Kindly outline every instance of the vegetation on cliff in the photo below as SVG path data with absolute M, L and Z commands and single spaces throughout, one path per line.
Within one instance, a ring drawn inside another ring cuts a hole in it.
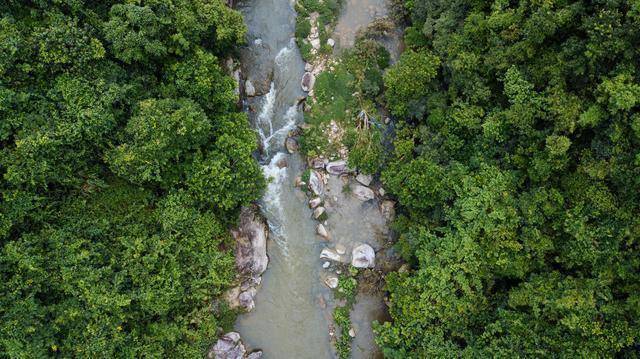
M 393 322 L 377 325 L 378 341 L 387 357 L 636 357 L 640 343 L 640 121 L 638 110 L 640 91 L 637 41 L 640 37 L 640 7 L 633 1 L 473 1 L 407 0 L 397 14 L 407 14 L 410 24 L 405 37 L 407 49 L 398 63 L 384 75 L 386 103 L 398 122 L 395 150 L 382 174 L 386 189 L 398 197 L 404 213 L 395 223 L 400 236 L 398 247 L 412 269 L 387 276 Z
M 235 220 L 240 206 L 258 198 L 264 183 L 258 166 L 251 155 L 257 143 L 244 114 L 237 112 L 234 80 L 225 74 L 222 63 L 235 45 L 242 42 L 246 31 L 240 14 L 226 7 L 222 1 L 181 0 L 167 1 L 7 1 L 0 5 L 0 278 L 0 357 L 201 357 L 205 347 L 214 341 L 217 329 L 227 321 L 225 309 L 212 305 L 234 277 L 234 264 L 228 228 Z

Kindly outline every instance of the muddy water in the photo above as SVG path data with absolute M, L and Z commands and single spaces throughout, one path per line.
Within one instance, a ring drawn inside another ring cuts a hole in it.
M 300 156 L 285 153 L 283 143 L 289 131 L 302 121 L 302 115 L 297 105 L 298 99 L 303 94 L 300 88 L 300 80 L 304 71 L 304 64 L 292 39 L 295 27 L 295 14 L 288 0 L 250 0 L 239 5 L 249 29 L 247 48 L 241 50 L 241 58 L 246 75 L 251 79 L 266 78 L 267 94 L 248 100 L 247 108 L 252 122 L 262 141 L 264 156 L 262 160 L 264 173 L 271 181 L 261 203 L 262 212 L 268 220 L 271 232 L 268 247 L 270 262 L 256 298 L 256 306 L 253 311 L 238 318 L 236 328 L 250 349 L 262 349 L 265 358 L 332 358 L 327 327 L 327 317 L 318 304 L 318 296 L 329 296 L 328 290 L 319 282 L 319 255 L 322 244 L 315 236 L 315 226 L 303 194 L 294 188 L 293 179 L 302 171 Z M 264 77 L 271 70 L 274 75 Z

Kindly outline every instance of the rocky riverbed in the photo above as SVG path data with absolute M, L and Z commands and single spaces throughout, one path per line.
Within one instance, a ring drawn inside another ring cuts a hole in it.
M 342 158 L 332 161 L 321 157 L 304 159 L 299 154 L 298 127 L 304 127 L 303 112 L 313 103 L 315 79 L 331 62 L 331 56 L 319 56 L 309 64 L 303 62 L 293 39 L 295 16 L 291 2 L 284 0 L 254 0 L 237 3 L 249 28 L 247 47 L 241 50 L 241 67 L 233 73 L 244 99 L 243 103 L 259 136 L 264 173 L 269 181 L 268 190 L 258 207 L 244 208 L 239 228 L 235 231 L 238 285 L 226 294 L 230 305 L 246 313 L 239 316 L 235 331 L 223 335 L 208 353 L 210 358 L 331 358 L 337 356 L 332 346 L 337 336 L 333 319 L 334 308 L 345 305 L 344 300 L 336 300 L 335 291 L 339 290 L 345 271 L 359 270 L 360 290 L 350 315 L 352 325 L 341 333 L 353 337 L 352 357 L 369 358 L 380 356 L 373 339 L 372 321 L 386 319 L 386 307 L 379 287 L 389 260 L 394 257 L 388 246 L 390 239 L 388 224 L 394 215 L 394 205 L 376 179 L 348 168 L 344 151 Z M 336 38 L 350 25 L 353 33 L 386 11 L 380 0 L 346 1 L 341 21 L 343 29 L 336 32 Z M 381 11 L 368 11 L 368 16 L 352 18 L 360 10 L 361 2 L 367 3 L 364 9 L 383 6 Z M 311 30 L 308 41 L 313 44 L 318 28 Z M 335 141 L 340 141 L 340 129 L 336 126 Z M 335 45 L 332 37 L 328 44 Z

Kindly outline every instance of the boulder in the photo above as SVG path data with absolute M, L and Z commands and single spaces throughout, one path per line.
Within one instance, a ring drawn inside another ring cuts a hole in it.
M 349 336 L 353 338 L 355 338 L 356 334 L 355 330 L 353 330 L 355 329 L 351 327 L 348 332 Z
M 375 251 L 370 245 L 366 244 L 361 244 L 353 249 L 352 254 L 352 266 L 358 268 L 373 268 L 375 265 Z
M 246 207 L 241 210 L 240 223 L 238 229 L 231 231 L 236 243 L 236 266 L 239 273 L 254 278 L 261 275 L 266 270 L 268 263 L 268 258 L 266 249 L 268 234 L 268 228 L 266 224 L 259 216 L 256 208 Z
M 303 90 L 303 91 L 308 92 L 312 90 L 314 86 L 315 82 L 315 75 L 314 75 L 310 72 L 305 72 L 305 73 L 302 78 L 301 82 L 301 86 Z
M 319 206 L 322 202 L 322 199 L 318 197 L 316 197 L 310 200 L 309 199 L 309 204 L 310 208 L 314 209 Z
M 253 84 L 250 80 L 246 80 L 245 83 L 245 92 L 246 96 L 251 97 L 257 96 L 256 95 L 256 90 Z
M 243 359 L 246 353 L 246 350 L 243 344 L 240 340 L 240 335 L 236 332 L 229 332 L 218 339 L 216 343 L 210 350 L 207 356 L 210 359 Z
M 234 80 L 235 84 L 234 92 L 236 95 L 240 95 L 241 77 L 241 73 L 240 69 L 236 69 L 238 70 L 233 71 L 232 76 Z
M 341 175 L 349 172 L 346 161 L 344 160 L 337 160 L 339 161 L 335 161 L 327 163 L 325 167 L 328 173 L 332 175 Z
M 338 277 L 334 275 L 330 275 L 325 278 L 324 282 L 329 288 L 334 289 L 338 287 L 339 281 Z
M 329 235 L 326 229 L 322 223 L 318 224 L 316 228 L 316 233 L 321 237 L 325 239 L 329 239 Z
M 336 44 L 334 39 L 330 38 L 327 41 L 327 45 L 331 47 L 334 47 L 335 45 Z
M 356 197 L 357 198 L 362 201 L 367 201 L 375 198 L 375 196 L 374 192 L 370 188 L 360 185 L 356 185 L 352 187 L 352 192 Z
M 261 359 L 263 356 L 263 352 L 260 350 L 256 350 L 258 351 L 255 351 L 246 356 L 246 359 Z
M 311 40 L 310 38 L 310 43 L 313 48 L 313 49 L 318 50 L 320 49 L 321 43 L 319 38 L 312 38 Z
M 342 259 L 340 255 L 334 250 L 327 248 L 325 248 L 321 251 L 320 256 L 321 259 L 326 259 L 331 261 L 340 262 Z
M 250 311 L 254 309 L 255 307 L 255 302 L 254 300 L 257 293 L 257 289 L 254 287 L 252 287 L 241 293 L 238 297 L 240 306 L 246 310 L 246 311 Z
M 331 264 L 331 263 L 327 261 L 325 261 L 322 266 L 325 269 L 329 268 Z
M 315 169 L 323 169 L 325 166 L 325 161 L 323 158 L 317 157 L 313 157 L 315 158 L 309 158 L 308 161 L 309 166 Z
M 395 202 L 390 200 L 384 200 L 380 205 L 380 210 L 384 218 L 388 221 L 392 221 L 395 217 Z
M 285 146 L 287 150 L 290 154 L 292 154 L 299 151 L 299 145 L 298 141 L 294 138 L 292 137 L 288 137 L 285 141 Z
M 379 195 L 382 197 L 384 197 L 386 194 L 386 192 L 383 187 L 380 187 L 378 191 Z
M 317 196 L 321 196 L 324 192 L 324 183 L 322 174 L 316 171 L 312 170 L 310 174 L 309 181 L 309 190 L 310 190 Z
M 274 65 L 272 49 L 263 41 L 252 42 L 252 46 L 247 46 L 240 50 L 240 64 L 251 64 L 251 66 L 243 66 L 242 71 L 246 79 L 250 79 L 255 91 L 255 96 L 261 96 L 269 92 L 271 87 L 271 83 L 274 75 Z
M 268 236 L 268 227 L 257 213 L 257 208 L 253 207 L 244 207 L 241 212 L 239 228 L 231 231 L 232 235 L 236 242 L 235 255 L 236 253 L 236 266 L 238 273 L 239 280 L 242 284 L 239 286 L 231 289 L 225 293 L 225 298 L 231 308 L 242 308 L 250 312 L 255 306 L 254 299 L 257 292 L 256 287 L 260 284 L 262 273 L 266 270 L 268 263 L 268 257 L 266 252 L 266 248 Z
M 320 206 L 314 210 L 313 215 L 314 219 L 318 220 L 319 219 L 324 215 L 326 211 L 324 207 Z
M 373 179 L 371 175 L 367 175 L 362 173 L 360 173 L 356 176 L 355 180 L 365 186 L 369 186 L 371 183 Z
M 305 66 L 304 68 L 306 72 L 312 72 L 313 70 L 313 66 L 312 64 L 307 62 L 306 64 L 305 62 Z

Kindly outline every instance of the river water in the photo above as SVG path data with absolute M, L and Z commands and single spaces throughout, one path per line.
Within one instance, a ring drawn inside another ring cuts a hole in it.
M 317 304 L 319 296 L 329 296 L 328 289 L 323 287 L 318 278 L 321 267 L 318 255 L 323 244 L 315 237 L 315 225 L 303 194 L 294 188 L 294 180 L 301 172 L 302 161 L 298 154 L 289 155 L 282 146 L 289 131 L 302 121 L 302 113 L 297 105 L 298 99 L 303 93 L 300 87 L 300 80 L 304 72 L 304 63 L 293 40 L 295 28 L 295 14 L 289 0 L 253 0 L 240 3 L 238 9 L 242 12 L 248 27 L 248 47 L 242 50 L 241 59 L 250 76 L 258 77 L 273 68 L 273 77 L 267 94 L 252 99 L 249 104 L 250 119 L 261 137 L 264 154 L 262 159 L 264 173 L 271 181 L 261 203 L 261 209 L 268 221 L 271 233 L 267 251 L 270 259 L 268 270 L 264 273 L 262 283 L 256 298 L 256 306 L 253 312 L 239 316 L 236 327 L 248 347 L 262 349 L 265 358 L 331 358 L 332 354 L 327 332 L 327 316 Z M 285 160 L 288 167 L 279 168 Z
M 267 249 L 270 261 L 255 300 L 256 305 L 253 311 L 239 316 L 235 326 L 249 350 L 261 349 L 265 358 L 334 358 L 328 329 L 334 304 L 332 293 L 321 281 L 332 268 L 324 270 L 319 255 L 322 248 L 343 245 L 350 254 L 352 247 L 360 243 L 368 243 L 378 250 L 388 233 L 376 200 L 363 203 L 342 190 L 345 184 L 341 178 L 329 177 L 325 202 L 329 216 L 326 225 L 332 236 L 332 242 L 321 241 L 315 233 L 316 223 L 312 218 L 305 194 L 294 186 L 295 179 L 304 170 L 304 164 L 299 154 L 288 154 L 284 148 L 284 142 L 289 131 L 304 120 L 298 101 L 304 95 L 299 84 L 304 72 L 304 63 L 293 39 L 295 30 L 295 12 L 290 0 L 247 0 L 238 5 L 248 27 L 248 45 L 241 50 L 241 59 L 245 75 L 259 84 L 261 95 L 248 99 L 245 105 L 251 121 L 260 138 L 263 151 L 261 160 L 264 175 L 271 180 L 260 204 L 270 228 L 270 238 Z M 372 320 L 381 318 L 384 313 L 384 304 L 379 296 L 359 296 L 351 318 L 358 332 L 354 340 L 353 353 L 354 358 L 370 358 L 379 356 L 370 326 Z M 348 26 L 356 26 L 358 21 L 350 21 L 352 12 L 346 7 Z M 358 0 L 377 3 L 382 0 Z M 371 21 L 368 16 L 361 21 Z

